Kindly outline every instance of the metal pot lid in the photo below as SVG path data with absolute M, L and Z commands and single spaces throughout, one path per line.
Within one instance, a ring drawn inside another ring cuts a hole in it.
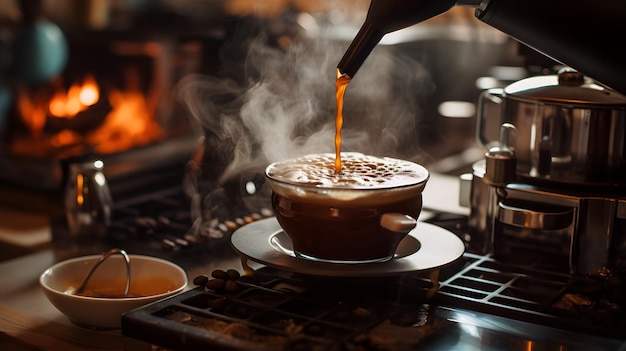
M 603 87 L 597 84 L 592 80 L 586 77 L 581 73 L 567 69 L 561 71 L 558 75 L 537 76 L 524 79 L 511 84 L 504 89 L 505 94 L 513 98 L 525 100 L 532 102 L 565 103 L 566 104 L 608 106 L 612 108 L 621 107 L 626 108 L 626 97 L 618 93 Z

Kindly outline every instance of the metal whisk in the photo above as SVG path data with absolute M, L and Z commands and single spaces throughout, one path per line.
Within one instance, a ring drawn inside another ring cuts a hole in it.
M 100 265 L 103 262 L 109 257 L 115 254 L 121 254 L 124 258 L 126 265 L 127 276 L 125 288 L 124 292 L 124 296 L 128 296 L 130 284 L 130 259 L 128 255 L 125 250 L 116 248 L 110 250 L 103 253 L 95 264 L 90 270 L 87 274 L 80 286 L 73 292 L 76 294 L 82 292 L 85 288 L 89 280 L 94 272 Z

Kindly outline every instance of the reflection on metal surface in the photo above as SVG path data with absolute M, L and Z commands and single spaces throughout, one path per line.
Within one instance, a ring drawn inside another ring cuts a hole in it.
M 534 229 L 557 230 L 564 229 L 572 224 L 573 217 L 575 212 L 573 208 L 564 208 L 557 212 L 539 211 L 512 206 L 500 202 L 499 204 L 500 210 L 499 219 L 502 223 L 522 227 Z
M 451 338 L 442 338 L 434 343 L 430 349 L 437 350 L 459 351 L 464 350 L 474 350 L 539 351 L 604 351 L 623 350 L 624 345 L 621 341 L 592 337 L 581 333 L 566 331 L 555 328 L 541 327 L 537 325 L 481 313 L 459 310 L 441 308 L 437 311 L 437 315 L 458 323 L 459 336 L 455 341 Z

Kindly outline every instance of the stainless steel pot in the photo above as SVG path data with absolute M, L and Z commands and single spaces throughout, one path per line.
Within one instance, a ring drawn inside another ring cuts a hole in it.
M 626 97 L 598 85 L 578 72 L 570 70 L 564 70 L 557 75 L 539 76 L 523 79 L 504 88 L 487 90 L 479 98 L 477 134 L 480 141 L 488 148 L 498 144 L 512 149 L 517 159 L 516 175 L 526 178 L 550 182 L 579 184 L 583 185 L 622 186 L 626 184 Z M 499 127 L 506 123 L 513 124 L 514 132 L 498 137 Z

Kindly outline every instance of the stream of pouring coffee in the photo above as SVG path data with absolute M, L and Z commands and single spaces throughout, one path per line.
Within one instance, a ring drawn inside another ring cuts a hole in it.
M 335 147 L 336 151 L 335 162 L 335 173 L 341 173 L 341 154 L 342 134 L 341 134 L 343 123 L 343 112 L 344 98 L 347 87 L 351 79 L 347 74 L 343 74 L 338 68 L 336 72 L 337 77 L 336 82 L 336 117 L 335 126 L 336 130 L 335 139 Z

